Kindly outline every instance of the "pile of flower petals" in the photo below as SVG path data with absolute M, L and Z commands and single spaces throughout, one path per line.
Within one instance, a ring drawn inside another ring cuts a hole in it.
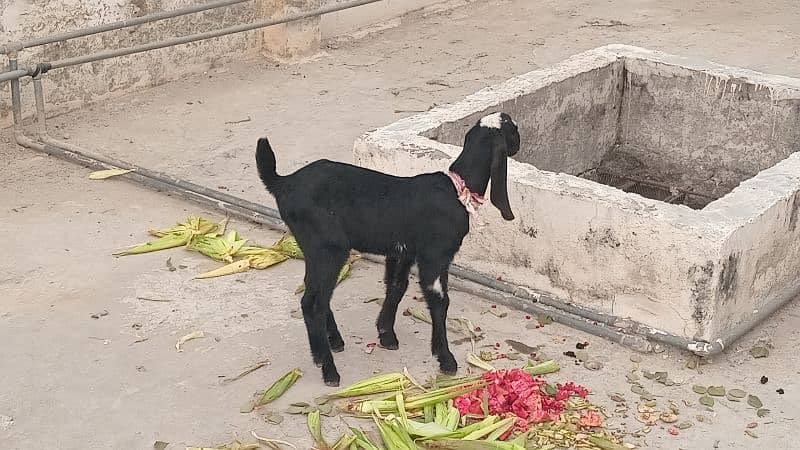
M 512 414 L 517 417 L 516 428 L 521 431 L 526 431 L 529 424 L 557 421 L 564 408 L 566 400 L 575 395 L 585 399 L 589 392 L 583 387 L 570 382 L 563 385 L 557 383 L 555 395 L 547 395 L 542 388 L 546 383 L 541 378 L 535 378 L 523 370 L 518 369 L 490 371 L 486 372 L 482 376 L 488 383 L 487 387 L 464 394 L 454 399 L 454 405 L 462 415 L 480 416 L 484 414 L 482 403 L 485 395 L 488 401 L 488 413 L 493 415 L 508 416 Z

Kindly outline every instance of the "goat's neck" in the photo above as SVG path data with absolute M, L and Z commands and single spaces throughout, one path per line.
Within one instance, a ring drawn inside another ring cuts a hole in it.
M 464 149 L 454 163 L 450 166 L 449 170 L 458 174 L 465 182 L 470 191 L 480 195 L 484 195 L 486 191 L 490 177 L 491 163 L 491 154 L 487 147 L 465 145 Z

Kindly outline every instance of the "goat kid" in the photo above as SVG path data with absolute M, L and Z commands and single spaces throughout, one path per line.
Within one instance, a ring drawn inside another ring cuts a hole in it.
M 483 202 L 483 196 L 491 179 L 491 201 L 506 220 L 514 220 L 507 194 L 507 158 L 517 153 L 520 143 L 518 128 L 506 113 L 494 113 L 482 118 L 466 135 L 462 152 L 446 173 L 440 172 L 407 177 L 398 177 L 351 165 L 327 160 L 314 161 L 288 176 L 277 175 L 275 155 L 267 139 L 259 139 L 256 154 L 258 172 L 266 188 L 275 198 L 281 215 L 305 255 L 305 291 L 301 304 L 314 364 L 321 367 L 325 385 L 339 386 L 340 378 L 331 353 L 344 350 L 344 343 L 329 305 L 338 274 L 352 249 L 362 252 L 386 256 L 385 279 L 386 297 L 377 320 L 377 328 L 381 346 L 394 351 L 399 345 L 394 326 L 399 302 L 407 290 L 409 273 L 413 264 L 417 263 L 420 284 L 432 318 L 431 350 L 438 360 L 441 372 L 455 375 L 458 365 L 448 346 L 445 321 L 449 304 L 448 287 L 448 269 L 469 230 L 469 213 Z

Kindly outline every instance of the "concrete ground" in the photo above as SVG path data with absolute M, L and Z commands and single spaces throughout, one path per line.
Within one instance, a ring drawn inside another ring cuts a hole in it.
M 0 449 L 148 449 L 157 440 L 171 442 L 170 448 L 218 445 L 236 436 L 251 442 L 250 431 L 311 448 L 303 418 L 287 415 L 282 425 L 268 425 L 259 414 L 240 414 L 239 407 L 251 394 L 294 366 L 306 373 L 274 409 L 281 410 L 294 401 L 307 401 L 327 391 L 309 358 L 303 322 L 291 317 L 300 300 L 292 293 L 302 277 L 302 263 L 292 260 L 272 269 L 207 281 L 191 280 L 192 276 L 215 267 L 214 263 L 185 249 L 118 259 L 109 256 L 115 249 L 144 240 L 147 228 L 169 226 L 193 213 L 220 219 L 217 214 L 119 180 L 89 181 L 86 170 L 18 148 L 6 140 L 0 147 L 0 183 L 5 193 L 0 199 L 0 232 L 7 236 L 0 277 L 3 299 L 0 303 Z M 320 157 L 348 161 L 353 140 L 363 132 L 435 104 L 451 102 L 487 85 L 605 43 L 626 43 L 789 76 L 800 76 L 800 10 L 793 1 L 762 2 L 757 8 L 746 2 L 613 0 L 605 2 L 494 0 L 411 14 L 385 30 L 329 41 L 324 52 L 302 63 L 276 66 L 253 58 L 147 92 L 51 119 L 53 135 L 104 153 L 269 205 L 273 202 L 257 182 L 251 159 L 256 137 L 269 134 L 278 154 L 280 171 L 286 172 Z M 692 357 L 672 349 L 642 357 L 641 370 L 669 372 L 675 387 L 643 380 L 662 410 L 670 400 L 679 405 L 680 419 L 693 425 L 673 436 L 663 424 L 625 440 L 647 449 L 795 448 L 794 421 L 800 414 L 800 362 L 793 357 L 800 338 L 797 328 L 800 303 L 795 301 L 718 357 L 694 370 L 684 366 Z M 628 418 L 612 414 L 611 426 L 634 432 L 643 426 L 634 419 L 639 396 L 632 393 L 625 374 L 637 367 L 629 350 L 556 324 L 532 330 L 523 314 L 511 310 L 504 319 L 485 313 L 488 302 L 456 291 L 451 315 L 471 318 L 485 330 L 487 344 L 512 339 L 539 346 L 564 367 L 552 380 L 574 380 L 592 389 L 594 401 L 615 410 L 610 394 L 620 393 L 628 400 Z M 437 366 L 426 350 L 430 327 L 399 317 L 400 351 L 362 352 L 364 344 L 375 340 L 374 321 L 378 306 L 363 301 L 381 295 L 382 267 L 361 261 L 335 294 L 334 307 L 348 347 L 336 359 L 345 384 L 380 371 L 408 368 L 421 379 L 434 374 Z M 692 384 L 721 385 L 757 394 L 771 413 L 761 418 L 744 402 L 718 401 L 712 411 L 699 404 Z M 604 367 L 595 373 L 562 354 L 584 341 Z M 237 221 L 231 225 L 258 243 L 277 240 L 279 233 Z M 223 385 L 219 381 L 266 357 L 271 364 L 238 381 Z M 324 418 L 326 433 L 333 440 L 352 418 Z M 188 342 L 181 354 L 174 349 L 177 338 L 200 329 L 208 337 Z M 754 360 L 747 351 L 759 341 L 773 346 L 768 357 Z M 417 305 L 410 290 L 403 305 Z M 461 358 L 466 346 L 452 347 Z M 167 257 L 177 269 L 170 272 Z

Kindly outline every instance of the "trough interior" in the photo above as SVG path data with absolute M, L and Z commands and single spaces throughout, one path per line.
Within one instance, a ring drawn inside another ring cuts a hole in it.
M 695 209 L 700 209 L 731 191 L 743 181 L 786 158 L 800 147 L 800 105 L 797 100 L 775 100 L 771 89 L 740 80 L 715 78 L 699 71 L 642 59 L 620 58 L 614 62 L 544 86 L 493 108 L 440 126 L 425 135 L 451 145 L 462 145 L 466 130 L 485 114 L 497 109 L 509 112 L 521 128 L 522 148 L 514 158 L 543 170 L 571 174 L 660 201 L 683 204 Z

